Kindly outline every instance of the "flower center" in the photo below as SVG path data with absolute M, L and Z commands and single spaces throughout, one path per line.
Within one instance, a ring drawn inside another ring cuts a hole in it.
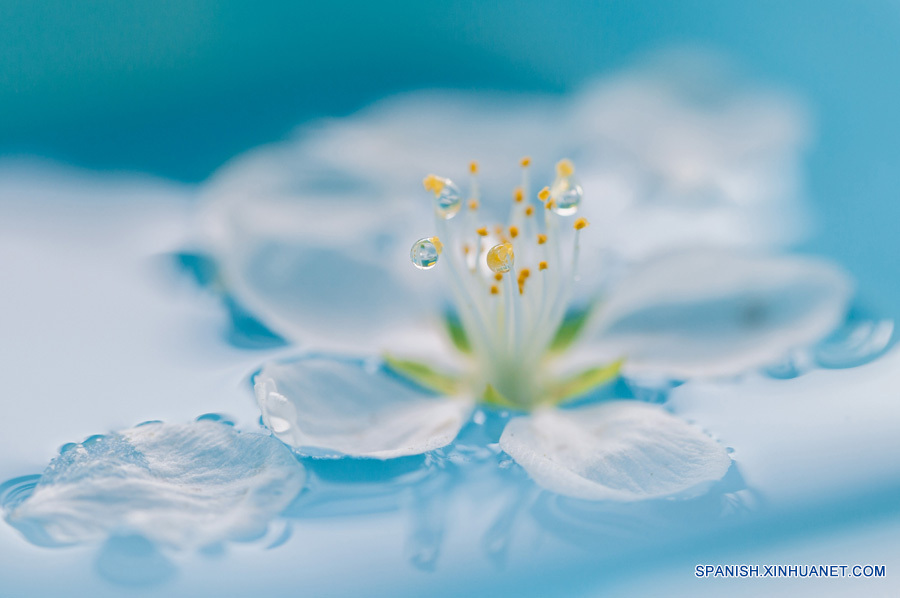
M 428 270 L 445 261 L 457 315 L 479 366 L 480 383 L 485 385 L 487 399 L 523 406 L 533 406 L 543 394 L 542 366 L 566 314 L 577 276 L 580 233 L 589 223 L 583 218 L 576 218 L 570 229 L 562 224 L 564 218 L 577 213 L 583 192 L 573 177 L 575 168 L 567 158 L 557 163 L 555 180 L 535 195 L 530 194 L 530 158 L 522 158 L 522 182 L 513 191 L 509 218 L 506 224 L 489 225 L 479 220 L 481 201 L 478 182 L 478 163 L 472 162 L 469 168 L 471 179 L 468 200 L 464 202 L 459 188 L 449 179 L 433 175 L 426 176 L 422 184 L 433 197 L 437 235 L 417 240 L 411 250 L 411 260 L 418 269 Z M 564 241 L 572 237 L 570 249 Z M 464 216 L 457 218 L 465 204 Z

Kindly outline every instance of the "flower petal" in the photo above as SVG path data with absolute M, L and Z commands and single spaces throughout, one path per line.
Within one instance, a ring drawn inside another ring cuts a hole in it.
M 657 253 L 702 243 L 725 247 L 763 247 L 794 242 L 804 234 L 800 160 L 809 134 L 808 118 L 802 106 L 792 98 L 776 92 L 749 88 L 737 81 L 724 62 L 705 52 L 679 52 L 663 53 L 640 68 L 626 71 L 596 82 L 577 98 L 575 106 L 578 134 L 586 138 L 580 158 L 583 188 L 600 201 L 584 201 L 585 214 L 595 227 L 592 235 L 585 235 L 586 248 L 599 243 L 628 260 L 644 259 Z
M 731 460 L 722 446 L 702 431 L 656 406 L 637 401 L 616 401 L 572 410 L 549 409 L 536 412 L 531 416 L 515 418 L 506 427 L 500 439 L 500 447 L 526 470 L 540 486 L 562 495 L 591 500 L 635 501 L 679 494 L 720 479 L 730 467 Z
M 304 486 L 305 471 L 288 449 L 268 436 L 237 432 L 231 425 L 203 420 L 185 425 L 150 423 L 101 437 L 94 437 L 63 452 L 44 472 L 32 495 L 8 511 L 7 520 L 40 543 L 58 545 L 102 540 L 111 535 L 137 534 L 172 548 L 202 547 L 226 540 L 242 540 L 262 535 L 271 519 L 280 513 Z
M 393 374 L 379 364 L 369 364 L 359 360 L 309 356 L 286 363 L 268 363 L 254 378 L 256 396 L 265 425 L 283 442 L 310 454 L 326 453 L 385 459 L 424 453 L 451 443 L 469 416 L 474 402 L 467 399 L 437 396 Z
M 709 250 L 694 250 L 651 260 L 629 274 L 612 289 L 610 297 L 600 308 L 594 330 L 594 351 L 617 353 L 626 357 L 625 373 L 656 373 L 677 377 L 732 375 L 780 360 L 793 350 L 806 347 L 830 333 L 846 316 L 852 293 L 852 283 L 844 272 L 829 262 L 805 257 L 764 257 Z

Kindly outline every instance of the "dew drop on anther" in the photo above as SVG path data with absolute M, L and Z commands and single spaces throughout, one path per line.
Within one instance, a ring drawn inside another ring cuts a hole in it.
M 460 211 L 462 204 L 461 194 L 459 189 L 450 179 L 435 177 L 434 180 L 438 182 L 436 188 L 440 188 L 435 193 L 435 209 L 437 214 L 442 218 L 448 220 L 454 217 Z
M 583 194 L 583 190 L 581 186 L 568 179 L 564 179 L 555 185 L 553 190 L 554 204 L 552 208 L 555 213 L 562 216 L 567 216 L 576 213 L 579 207 Z
M 514 264 L 514 254 L 512 245 L 509 243 L 501 243 L 491 248 L 486 255 L 487 264 L 491 271 L 495 273 L 504 273 L 509 271 Z
M 432 268 L 436 265 L 439 256 L 439 252 L 437 247 L 431 238 L 422 238 L 415 242 L 412 247 L 410 253 L 410 258 L 414 266 L 422 270 L 427 270 Z

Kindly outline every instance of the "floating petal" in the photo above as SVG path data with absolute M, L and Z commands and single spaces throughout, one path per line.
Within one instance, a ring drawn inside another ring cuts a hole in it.
M 170 548 L 198 548 L 229 540 L 247 540 L 264 534 L 270 520 L 279 514 L 304 487 L 305 470 L 284 446 L 268 436 L 238 432 L 231 426 L 203 419 L 186 425 L 150 423 L 104 436 L 95 436 L 66 450 L 48 466 L 30 496 L 11 507 L 5 519 L 39 544 L 63 545 L 102 540 L 112 536 L 137 535 Z
M 379 364 L 369 364 L 358 360 L 311 356 L 286 363 L 269 363 L 254 378 L 256 396 L 265 423 L 279 439 L 302 452 L 313 454 L 325 453 L 384 459 L 419 454 L 445 446 L 452 441 L 468 418 L 474 402 L 460 398 L 439 396 L 397 376 Z
M 500 447 L 523 467 L 540 486 L 563 495 L 590 500 L 633 501 L 677 495 L 719 480 L 729 468 L 731 461 L 724 447 L 700 430 L 658 407 L 637 401 L 617 401 L 571 410 L 541 410 L 530 416 L 515 418 L 507 425 L 500 439 Z

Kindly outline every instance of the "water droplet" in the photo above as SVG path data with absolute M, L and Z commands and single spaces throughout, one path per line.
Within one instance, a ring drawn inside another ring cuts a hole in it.
M 813 356 L 817 364 L 825 368 L 836 369 L 854 367 L 870 362 L 884 353 L 891 344 L 894 334 L 894 323 L 889 320 L 859 319 L 853 318 L 813 349 Z
M 136 425 L 135 427 L 140 427 L 150 425 L 162 424 L 164 422 L 161 420 L 147 420 Z
M 491 271 L 495 273 L 504 273 L 509 271 L 514 264 L 515 257 L 512 244 L 508 243 L 501 243 L 491 248 L 488 252 L 486 258 L 487 264 Z
M 441 179 L 443 185 L 440 191 L 435 197 L 435 210 L 440 217 L 448 220 L 454 217 L 460 210 L 462 204 L 460 191 L 456 185 L 449 179 Z
M 553 211 L 562 216 L 567 216 L 576 213 L 579 207 L 583 194 L 583 188 L 569 179 L 563 179 L 554 186 L 552 194 L 554 200 Z
M 59 453 L 60 455 L 64 454 L 69 451 L 78 446 L 77 443 L 69 442 L 70 443 L 66 443 L 59 448 Z
M 105 436 L 100 434 L 96 435 L 93 435 L 84 440 L 81 444 L 86 447 L 97 444 L 104 440 Z
M 415 267 L 422 270 L 427 270 L 433 268 L 437 263 L 439 254 L 437 248 L 430 238 L 423 238 L 414 243 L 410 251 L 410 259 Z
M 222 414 L 216 413 L 208 413 L 200 416 L 196 418 L 196 421 L 210 421 L 220 423 L 224 425 L 234 426 L 236 424 L 229 417 Z

